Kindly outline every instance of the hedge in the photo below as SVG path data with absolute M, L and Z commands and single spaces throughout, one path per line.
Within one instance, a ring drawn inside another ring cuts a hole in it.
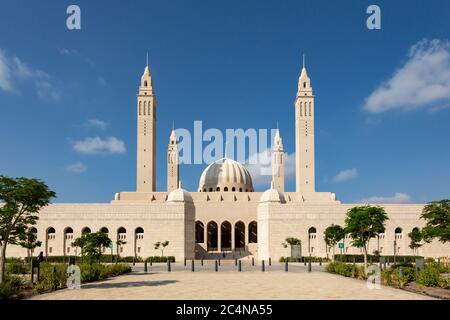
M 66 287 L 67 279 L 67 269 L 68 265 L 63 263 L 57 264 L 52 264 L 45 262 L 41 263 L 40 282 L 34 286 L 35 292 L 40 293 L 57 290 Z M 112 264 L 106 265 L 98 263 L 82 263 L 76 265 L 80 267 L 81 277 L 81 283 L 85 283 L 97 281 L 131 272 L 131 267 L 127 264 Z
M 331 262 L 325 267 L 325 271 L 331 273 L 342 275 L 346 277 L 365 279 L 366 277 L 364 270 L 364 267 L 335 261 L 336 262 Z
M 113 256 L 106 254 L 108 255 L 102 255 L 100 259 L 101 264 L 102 263 L 121 262 L 130 262 L 128 263 L 137 262 L 143 262 L 143 259 L 141 257 L 137 257 L 129 256 L 123 257 L 116 255 L 111 255 Z M 81 256 L 47 256 L 49 257 L 44 257 L 44 261 L 50 263 L 68 263 L 70 258 L 71 259 L 75 259 L 76 264 L 77 263 L 83 263 L 83 257 Z M 29 264 L 30 258 L 25 258 L 24 260 Z M 13 258 L 16 259 L 18 258 Z
M 311 262 L 315 263 L 320 262 L 321 262 L 325 263 L 330 261 L 331 260 L 327 258 L 317 257 L 302 257 L 300 258 L 284 257 L 283 256 L 279 258 L 279 262 L 284 263 L 286 260 L 287 258 L 288 262 L 304 262 L 306 259 L 307 263 L 311 258 Z
M 347 263 L 352 263 L 354 262 L 359 263 L 363 263 L 364 261 L 364 255 L 362 254 L 355 255 L 347 254 L 335 254 L 335 261 L 337 261 Z M 400 263 L 404 262 L 409 263 L 415 263 L 415 259 L 420 258 L 424 258 L 420 256 L 395 256 L 395 259 L 396 263 Z M 380 256 L 372 255 L 367 255 L 367 260 L 368 262 L 372 261 L 374 263 L 378 263 L 379 261 Z M 386 262 L 393 263 L 394 261 L 394 256 L 392 255 L 384 255 L 380 257 L 384 257 Z
M 169 259 L 171 263 L 174 263 L 175 261 L 175 257 L 173 256 L 167 256 L 169 257 L 163 256 L 164 257 L 158 256 L 153 256 L 146 258 L 145 261 L 155 263 L 163 262 L 167 262 Z

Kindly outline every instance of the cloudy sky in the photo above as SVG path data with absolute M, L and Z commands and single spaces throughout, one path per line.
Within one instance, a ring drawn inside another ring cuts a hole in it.
M 111 200 L 115 192 L 135 190 L 136 134 L 136 93 L 148 51 L 155 92 L 158 100 L 157 121 L 157 189 L 163 191 L 166 185 L 166 149 L 172 125 L 192 131 L 195 120 L 203 120 L 203 129 L 272 129 L 279 126 L 287 154 L 287 191 L 294 191 L 294 101 L 303 52 L 316 97 L 316 187 L 318 191 L 333 191 L 343 202 L 422 202 L 449 197 L 450 193 L 450 5 L 447 0 L 413 1 L 376 1 L 381 8 L 382 30 L 368 30 L 366 9 L 373 1 L 281 1 L 180 1 L 38 1 L 2 1 L 0 8 L 0 174 L 41 178 L 58 193 L 57 202 L 103 202 Z M 206 164 L 181 166 L 183 187 L 196 191 L 200 175 Z M 75 3 L 81 7 L 81 30 L 69 31 L 66 27 L 66 7 Z M 251 167 L 257 190 L 265 190 L 269 185 L 270 177 L 258 176 L 259 168 Z

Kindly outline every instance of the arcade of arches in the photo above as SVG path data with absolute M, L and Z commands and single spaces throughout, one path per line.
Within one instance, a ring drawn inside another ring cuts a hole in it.
M 195 226 L 195 240 L 196 244 L 205 244 L 208 252 L 218 252 L 239 250 L 242 251 L 246 250 L 248 244 L 257 244 L 257 221 L 252 221 L 247 225 L 242 221 L 238 221 L 233 225 L 228 221 L 224 221 L 219 225 L 216 221 L 211 221 L 206 224 L 200 221 L 196 221 Z

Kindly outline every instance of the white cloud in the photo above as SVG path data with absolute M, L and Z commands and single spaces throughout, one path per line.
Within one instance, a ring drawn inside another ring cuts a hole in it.
M 37 97 L 47 100 L 59 100 L 61 97 L 61 92 L 55 88 L 54 84 L 52 84 L 51 77 L 45 72 L 41 70 L 32 68 L 27 65 L 16 56 L 8 57 L 3 50 L 0 49 L 0 89 L 6 92 L 11 92 L 20 93 L 18 87 L 20 84 L 30 86 L 30 82 L 35 84 Z
M 4 52 L 0 49 L 0 89 L 1 89 L 7 92 L 11 92 L 14 91 L 11 81 L 11 71 L 6 57 Z
M 86 126 L 101 129 L 103 130 L 107 128 L 108 124 L 107 122 L 97 119 L 89 119 L 86 124 Z
M 97 82 L 100 86 L 105 87 L 107 84 L 106 80 L 101 76 L 100 75 L 97 79 Z
M 245 167 L 249 170 L 252 180 L 254 186 L 265 186 L 269 187 L 272 179 L 272 170 L 271 166 L 272 152 L 267 149 L 256 154 L 251 155 L 246 161 Z M 285 182 L 295 178 L 295 153 L 290 153 L 292 154 L 285 153 Z
M 75 141 L 73 145 L 73 149 L 77 152 L 84 154 L 122 154 L 126 152 L 125 145 L 123 141 L 118 139 L 115 137 L 110 137 L 103 139 L 97 136 L 98 137 L 89 137 L 83 140 L 79 141 Z
M 61 55 L 63 55 L 68 56 L 76 54 L 77 52 L 78 51 L 66 48 L 62 48 L 58 49 L 58 50 Z
M 450 41 L 446 40 L 438 40 L 424 40 L 417 43 L 411 47 L 408 55 L 408 59 L 404 65 L 394 73 L 392 77 L 383 83 L 371 94 L 366 99 L 363 109 L 368 112 L 375 114 L 397 109 L 399 110 L 408 111 L 420 108 L 429 108 L 432 110 L 448 107 L 450 106 Z
M 341 170 L 333 179 L 337 183 L 346 181 L 357 177 L 358 175 L 357 169 L 356 168 L 352 168 L 352 169 Z
M 88 166 L 80 162 L 79 162 L 66 166 L 66 170 L 67 172 L 76 173 L 83 173 L 87 171 L 88 167 Z
M 40 98 L 44 100 L 48 100 L 59 101 L 61 98 L 61 94 L 50 82 L 43 80 L 45 81 L 38 81 L 36 82 L 37 94 Z
M 411 201 L 411 197 L 407 194 L 397 192 L 399 193 L 395 193 L 395 195 L 390 197 L 389 196 L 385 197 L 381 196 L 374 196 L 356 201 L 359 203 L 375 203 L 373 204 L 382 203 L 388 203 L 397 204 L 408 203 Z

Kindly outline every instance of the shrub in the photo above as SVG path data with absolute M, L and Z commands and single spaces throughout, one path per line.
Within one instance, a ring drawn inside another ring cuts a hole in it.
M 98 263 L 82 263 L 77 265 L 80 267 L 81 279 L 82 283 L 98 281 L 104 278 L 101 278 L 102 274 L 103 276 L 102 271 L 104 267 L 104 266 Z
M 279 258 L 279 262 L 285 262 L 287 258 L 288 260 L 288 262 L 300 262 L 309 261 L 310 258 L 311 258 L 311 262 L 316 263 L 318 263 L 320 260 L 323 264 L 331 260 L 330 259 L 319 257 L 308 257 L 305 256 L 301 258 L 283 257 L 283 256 Z
M 43 291 L 53 291 L 66 286 L 67 278 L 67 264 L 60 264 L 40 263 L 40 283 L 43 287 Z
M 364 255 L 360 254 L 350 255 L 352 254 L 335 254 L 335 260 L 341 262 L 348 263 L 352 263 L 354 262 L 359 263 L 363 263 L 364 261 Z M 380 258 L 381 257 L 385 258 L 385 261 L 388 262 L 393 263 L 394 261 L 394 256 L 392 255 L 380 255 L 382 256 L 376 255 L 369 255 L 367 256 L 368 262 L 372 261 L 372 263 L 378 263 Z M 414 256 L 397 256 L 395 257 L 396 263 L 415 263 L 415 259 L 419 258 L 423 258 L 424 257 Z
M 342 275 L 346 277 L 356 278 L 360 278 L 365 279 L 364 269 L 352 264 L 347 264 L 339 262 L 335 261 L 337 262 L 332 262 L 328 263 L 325 269 L 327 272 Z
M 22 296 L 21 291 L 23 284 L 22 280 L 18 277 L 14 277 L 8 276 L 2 284 L 0 284 L 0 300 L 7 300 L 20 299 Z
M 30 272 L 30 266 L 20 259 L 13 259 L 15 260 L 10 260 L 6 265 L 6 273 L 9 274 L 17 274 L 15 275 L 22 274 L 26 274 Z
M 121 257 L 117 259 L 119 263 L 120 262 L 132 263 L 135 262 L 143 262 L 143 259 L 140 257 L 129 256 L 125 257 Z
M 419 274 L 417 279 L 417 283 L 427 287 L 446 287 L 446 282 L 447 282 L 444 278 L 440 276 L 440 273 L 438 268 L 432 265 L 427 265 Z
M 160 257 L 162 256 L 153 256 L 146 258 L 145 261 L 149 262 L 151 261 L 152 263 L 167 262 L 169 259 L 173 264 L 175 261 L 175 257 L 173 256 L 165 257 L 167 256 Z
M 131 272 L 132 268 L 126 264 L 118 264 L 104 265 L 97 263 L 84 263 L 79 265 L 81 273 L 81 282 L 83 283 L 97 281 L 105 279 L 109 277 L 117 276 L 122 274 Z

